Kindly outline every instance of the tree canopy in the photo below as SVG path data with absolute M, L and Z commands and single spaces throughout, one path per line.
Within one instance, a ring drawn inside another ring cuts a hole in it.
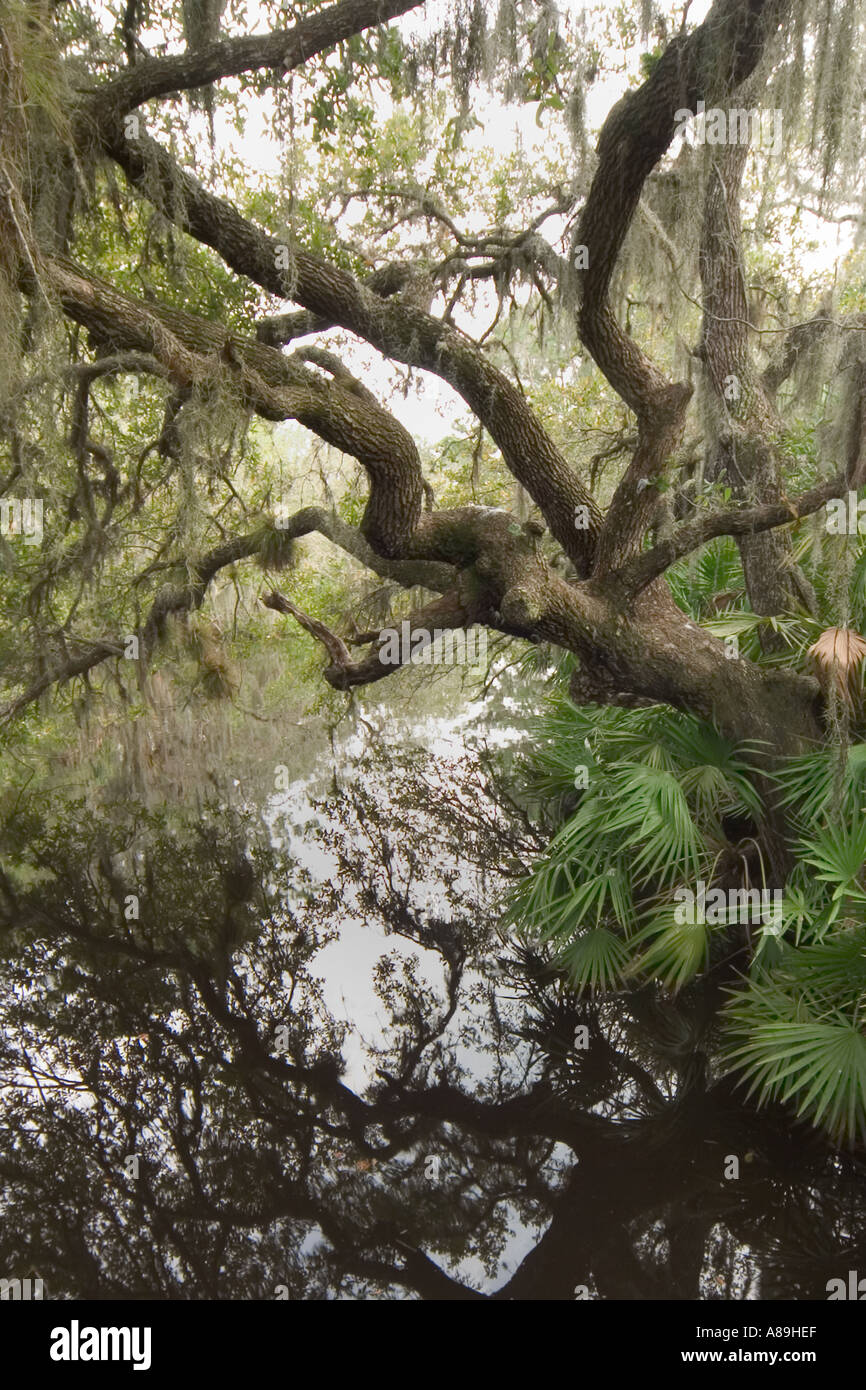
M 55 684 L 114 661 L 134 635 L 146 662 L 171 616 L 199 609 L 213 580 L 245 559 L 284 564 L 293 541 L 314 531 L 420 597 L 409 613 L 413 627 L 483 625 L 508 637 L 556 644 L 579 658 L 575 689 L 583 702 L 661 700 L 793 753 L 820 736 L 820 689 L 798 664 L 729 660 L 723 643 L 672 599 L 666 574 L 720 536 L 736 539 L 750 610 L 765 620 L 794 609 L 818 616 L 819 601 L 797 555 L 798 522 L 859 487 L 861 373 L 855 254 L 844 277 L 786 274 L 785 260 L 806 250 L 803 218 L 858 217 L 860 12 L 857 6 L 716 3 L 699 24 L 649 8 L 639 16 L 479 6 L 420 17 L 417 6 L 339 4 L 294 17 L 263 4 L 254 35 L 243 6 L 5 6 L 3 259 L 6 311 L 8 496 L 41 496 L 49 522 L 42 547 L 16 545 L 8 604 L 7 719 Z M 382 369 L 363 382 L 356 345 L 448 383 L 477 422 L 480 444 L 517 487 L 520 507 L 473 504 L 469 487 L 437 500 L 413 434 L 383 400 Z M 273 513 L 273 476 L 263 463 L 269 423 L 292 420 L 363 467 L 369 495 L 350 530 L 325 504 Z M 821 363 L 837 431 L 821 450 L 792 444 L 782 423 L 796 386 Z M 513 106 L 530 106 L 550 138 L 547 156 L 530 169 L 494 132 Z M 355 656 L 332 642 L 325 676 L 340 690 L 377 680 L 393 671 L 373 639 Z M 644 34 L 644 54 L 603 122 L 593 151 L 587 102 Z M 262 107 L 277 177 L 257 178 L 247 120 Z M 558 370 L 567 408 L 585 439 L 575 447 L 543 385 Z M 618 424 L 602 454 L 585 446 L 592 415 Z M 703 111 L 724 115 L 729 103 L 737 141 L 722 145 Z M 489 142 L 473 179 L 475 126 Z M 549 347 L 533 354 L 530 332 Z M 775 644 L 764 622 L 762 651 Z

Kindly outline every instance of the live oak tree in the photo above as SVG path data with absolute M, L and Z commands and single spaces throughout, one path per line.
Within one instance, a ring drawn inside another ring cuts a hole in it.
M 70 1291 L 267 1293 L 277 1252 L 288 1248 L 284 1283 L 304 1290 L 303 1235 L 318 1225 L 329 1242 L 313 1273 L 317 1289 L 401 1289 L 429 1297 L 474 1297 L 436 1263 L 447 1202 L 465 1219 L 449 1248 L 492 1261 L 505 1235 L 499 1176 L 549 1228 L 504 1295 L 570 1295 L 588 1268 L 597 1290 L 648 1296 L 664 1278 L 618 1234 L 630 1223 L 647 1243 L 659 1219 L 683 1254 L 683 1295 L 698 1296 L 709 1224 L 732 1208 L 723 1178 L 670 1162 L 683 1122 L 696 1150 L 759 1152 L 737 1214 L 738 1239 L 754 1238 L 793 1134 L 813 1166 L 795 1186 L 807 1246 L 822 1230 L 811 1177 L 835 1180 L 841 1160 L 774 1112 L 778 1147 L 763 1167 L 756 1118 L 717 1071 L 719 986 L 752 967 L 728 1012 L 743 1067 L 766 1098 L 783 1098 L 849 1144 L 866 1136 L 863 646 L 866 562 L 852 498 L 862 488 L 866 361 L 858 228 L 862 201 L 863 3 L 717 0 L 701 20 L 672 10 L 556 16 L 551 6 L 424 8 L 410 0 L 341 0 L 317 10 L 157 3 L 0 3 L 1 496 L 47 500 L 42 546 L 1 533 L 0 666 L 8 749 L 60 684 L 92 681 L 107 701 L 150 678 L 181 619 L 216 687 L 236 688 L 206 612 L 229 573 L 282 635 L 300 623 L 327 651 L 326 680 L 342 693 L 391 675 L 378 635 L 332 618 L 287 570 L 304 536 L 404 591 L 413 629 L 482 627 L 567 658 L 572 703 L 556 727 L 548 790 L 563 792 L 564 829 L 523 887 L 524 918 L 566 934 L 573 995 L 546 949 L 523 960 L 535 1010 L 519 1026 L 547 1048 L 539 1082 L 493 1100 L 461 1073 L 445 1043 L 470 949 L 468 922 L 432 935 L 401 900 L 365 905 L 442 958 L 442 999 L 412 980 L 381 979 L 395 1027 L 367 1091 L 345 1084 L 341 1034 L 306 971 L 320 937 L 265 901 L 270 859 L 254 884 L 242 851 L 218 837 L 185 856 L 158 828 L 141 922 L 121 912 L 134 889 L 82 813 L 81 831 L 32 823 L 21 784 L 4 797 L 0 919 L 8 962 L 6 1067 L 10 1256 L 21 1231 L 40 1270 Z M 784 884 L 784 933 L 777 939 L 739 921 L 690 935 L 664 915 L 673 885 L 703 876 L 724 888 Z M 387 373 L 440 378 L 474 422 L 453 469 L 434 465 L 386 402 Z M 530 168 L 505 147 L 469 153 L 474 119 L 518 106 L 536 111 L 553 151 Z M 290 422 L 322 445 L 314 501 L 275 513 L 275 469 Z M 681 140 L 685 112 L 736 116 L 753 143 Z M 621 1183 L 619 1222 L 606 1220 L 607 1174 L 645 1163 L 631 1136 L 651 1141 L 651 1194 Z M 808 270 L 809 226 L 852 230 L 843 267 Z M 590 112 L 621 51 L 640 59 L 595 139 Z M 273 186 L 258 176 L 245 124 L 262 108 L 280 159 Z M 422 1145 L 433 1135 L 453 1164 L 443 1201 L 425 1186 Z M 363 506 L 332 493 L 341 452 L 364 470 Z M 549 1180 L 550 1146 L 564 1142 L 581 1158 L 561 1189 Z M 828 1278 L 852 1223 L 835 1198 Z M 781 115 L 781 146 L 768 147 L 751 113 Z M 51 1141 L 33 1145 L 34 1117 L 53 1088 L 62 1100 L 41 1119 Z M 45 1213 L 62 1171 L 63 1244 Z M 140 1141 L 153 1162 L 134 1180 L 121 1163 Z M 286 1054 L 272 1055 L 271 1034 L 294 1004 Z M 383 1196 L 367 1165 L 392 1165 L 400 1180 Z M 489 970 L 492 937 L 479 928 L 472 963 Z M 264 1232 L 267 1269 L 242 1236 Z M 673 1212 L 686 1176 L 693 1220 Z M 493 991 L 488 1029 L 502 1039 L 503 1020 Z M 587 1056 L 573 1044 L 575 1026 L 592 1030 Z M 502 856 L 504 832 L 481 851 Z
M 863 707 L 853 676 L 862 669 L 862 551 L 850 500 L 864 483 L 866 359 L 857 234 L 862 200 L 863 5 L 854 0 L 716 0 L 701 21 L 660 9 L 558 16 L 551 5 L 458 6 L 452 14 L 405 0 L 347 0 L 303 13 L 263 3 L 252 21 L 243 5 L 20 3 L 0 4 L 0 301 L 3 311 L 3 522 L 13 501 L 47 497 L 44 543 L 0 535 L 6 572 L 0 632 L 7 729 L 59 683 L 94 677 L 124 693 L 131 661 L 143 685 L 177 619 L 186 619 L 213 682 L 231 692 L 235 678 L 200 610 L 221 575 L 286 568 L 298 540 L 313 534 L 411 596 L 413 630 L 474 626 L 568 654 L 573 703 L 608 715 L 664 706 L 737 748 L 725 775 L 742 788 L 746 746 L 752 799 L 723 819 L 710 791 L 693 789 L 707 815 L 696 856 L 788 886 L 798 825 L 812 837 L 798 861 L 840 888 L 833 918 L 801 898 L 790 933 L 812 912 L 816 940 L 859 921 L 862 824 L 855 817 L 843 843 L 824 813 L 857 802 Z M 381 368 L 363 373 L 375 353 L 393 368 L 440 378 L 477 422 L 473 459 L 514 485 L 497 506 L 475 504 L 469 464 L 440 496 L 412 433 L 385 404 Z M 264 454 L 268 427 L 290 421 L 363 468 L 367 489 L 360 516 L 328 497 L 275 516 Z M 268 581 L 261 599 L 323 643 L 326 680 L 339 692 L 373 684 L 395 670 L 378 632 L 339 631 Z M 477 113 L 519 105 L 573 143 L 528 169 L 507 149 L 476 163 L 463 151 Z M 834 990 L 844 976 L 848 1091 L 826 1089 L 847 1138 L 862 1128 L 866 1075 L 858 989 L 836 961 Z M 851 254 L 839 275 L 805 271 L 809 219 L 821 229 L 852 227 Z M 277 189 L 255 176 L 243 123 L 265 109 L 282 157 Z M 590 139 L 590 109 L 605 78 L 626 73 L 628 87 Z M 649 769 L 629 787 L 629 813 L 664 797 Z M 805 775 L 790 760 L 812 756 L 820 787 L 797 822 Z M 596 428 L 606 443 L 592 452 L 574 443 Z M 638 74 L 616 55 L 641 50 Z M 800 1088 L 814 1101 L 815 1073 Z
M 749 295 L 740 213 L 746 144 L 712 147 L 703 174 L 686 189 L 700 210 L 695 243 L 673 249 L 659 195 L 679 111 L 762 106 L 785 76 L 786 154 L 796 195 L 821 180 L 832 215 L 834 175 L 850 166 L 854 113 L 837 109 L 850 90 L 824 91 L 842 54 L 857 68 L 862 14 L 850 3 L 832 20 L 821 4 L 718 2 L 700 24 L 660 22 L 647 76 L 615 105 L 602 126 L 587 185 L 558 188 L 554 210 L 572 216 L 570 243 L 557 252 L 541 235 L 544 217 L 472 231 L 460 229 L 430 187 L 413 206 L 405 189 L 391 198 L 403 219 L 425 219 L 449 253 L 423 266 L 376 255 L 361 277 L 347 269 L 348 255 L 325 255 L 295 216 L 293 234 L 245 214 L 223 192 L 224 174 L 196 178 L 177 97 L 235 77 L 254 78 L 257 92 L 283 88 L 295 72 L 319 61 L 317 97 L 337 103 L 356 69 L 398 82 L 411 67 L 419 102 L 425 89 L 424 46 L 368 36 L 416 5 L 345 0 L 248 37 L 231 10 L 211 42 L 198 29 L 184 50 L 179 25 L 191 6 L 133 4 L 118 8 L 113 32 L 84 4 L 4 5 L 2 252 L 12 393 L 6 490 L 22 491 L 50 461 L 26 436 L 26 395 L 41 388 L 19 365 L 34 360 L 59 311 L 70 325 L 68 364 L 53 368 L 71 406 L 65 444 L 75 460 L 76 494 L 66 500 L 70 517 L 84 519 L 79 548 L 50 566 L 87 574 L 117 546 L 120 521 L 166 483 L 182 446 L 184 412 L 220 393 L 265 421 L 294 420 L 363 465 L 370 491 L 360 526 L 349 528 L 320 508 L 304 508 L 283 522 L 284 541 L 317 531 L 380 573 L 434 595 L 411 615 L 417 628 L 484 624 L 505 635 L 555 644 L 578 656 L 574 694 L 580 703 L 664 702 L 714 721 L 734 738 L 761 740 L 771 753 L 796 752 L 822 737 L 822 690 L 806 672 L 737 658 L 677 604 L 664 575 L 672 566 L 718 536 L 736 537 L 753 612 L 773 616 L 814 601 L 795 561 L 794 524 L 862 482 L 862 373 L 858 331 L 826 309 L 772 337 L 768 354 Z M 631 439 L 618 477 L 599 500 L 585 472 L 556 445 L 516 380 L 453 318 L 460 301 L 484 276 L 505 287 L 518 272 L 574 323 L 580 342 L 629 413 Z M 528 527 L 502 509 L 435 505 L 411 434 L 326 345 L 334 328 L 371 345 L 387 359 L 443 378 L 470 408 L 538 513 Z M 618 313 L 613 287 L 634 221 L 646 216 L 687 277 L 698 268 L 702 321 L 686 377 L 651 359 Z M 779 391 L 812 341 L 834 335 L 849 389 L 835 403 L 844 445 L 832 475 L 789 497 L 779 443 Z M 109 196 L 123 218 L 140 217 L 142 201 L 180 236 L 210 249 L 184 270 L 181 305 L 122 289 L 101 273 L 94 198 Z M 122 376 L 162 382 L 166 420 L 153 449 L 170 467 L 148 472 L 98 439 L 99 384 Z M 184 560 L 188 582 L 161 588 L 136 631 L 146 660 L 169 614 L 197 607 L 219 571 L 273 544 L 273 527 L 258 527 Z M 570 114 L 579 107 L 590 56 L 569 50 L 551 11 L 531 27 L 521 9 L 498 15 L 520 58 L 546 53 L 533 94 L 545 100 L 571 82 Z M 69 642 L 75 602 L 66 602 L 33 679 L 20 672 L 6 714 L 18 712 L 54 682 L 88 672 L 120 654 L 122 633 Z M 665 492 L 681 474 L 683 442 L 699 415 L 701 476 L 725 480 L 729 501 L 721 506 Z M 482 85 L 484 9 L 456 17 L 441 46 L 463 56 L 464 98 Z M 342 690 L 387 676 L 375 638 L 358 657 L 331 639 L 326 679 Z M 805 68 L 816 51 L 833 142 L 816 173 L 802 106 L 817 94 Z M 211 253 L 240 287 L 223 314 L 209 286 Z M 34 615 L 59 579 L 55 571 L 33 584 L 27 604 Z M 421 273 L 432 284 L 425 309 L 413 291 Z M 371 198 L 377 196 L 375 169 L 361 172 Z M 343 66 L 321 62 L 342 44 Z M 284 301 L 296 306 L 291 313 L 261 312 Z

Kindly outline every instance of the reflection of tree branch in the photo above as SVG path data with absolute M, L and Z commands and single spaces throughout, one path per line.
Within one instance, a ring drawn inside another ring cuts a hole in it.
M 376 789 L 364 786 L 350 812 L 341 796 L 339 871 L 333 897 L 319 896 L 300 912 L 275 910 L 237 958 L 211 964 L 211 939 L 219 946 L 232 886 L 224 871 L 238 847 L 197 831 L 195 860 L 160 841 L 163 857 L 143 871 L 151 913 L 127 933 L 116 918 L 124 887 L 123 859 L 114 863 L 107 887 L 86 866 L 101 858 L 83 833 L 68 856 L 36 839 L 35 860 L 55 878 L 18 889 L 0 875 L 0 927 L 21 930 L 34 947 L 11 963 L 34 1006 L 1 996 L 0 1056 L 4 1077 L 47 1050 L 53 1071 L 90 1090 L 96 1103 L 86 1110 L 72 1097 L 41 1108 L 35 1090 L 7 1100 L 4 1119 L 23 1145 L 14 1162 L 0 1157 L 6 1229 L 0 1232 L 0 1267 L 22 1238 L 70 1296 L 267 1297 L 284 1263 L 293 1297 L 409 1295 L 436 1301 L 572 1299 L 577 1284 L 593 1285 L 600 1297 L 697 1297 L 706 1232 L 723 1220 L 736 1241 L 773 1246 L 788 1215 L 765 1219 L 767 1171 L 778 1184 L 779 1165 L 751 1166 L 736 1185 L 722 1180 L 721 1154 L 746 1153 L 768 1132 L 803 1164 L 785 1180 L 792 1203 L 802 1198 L 806 1231 L 829 1228 L 827 1203 L 817 1212 L 811 1194 L 836 1158 L 743 1105 L 727 1080 L 708 1088 L 699 1072 L 667 1102 L 653 1080 L 670 1069 L 670 1053 L 645 1016 L 638 1046 L 593 1001 L 563 998 L 558 977 L 534 957 L 513 970 L 520 1000 L 491 1000 L 484 1020 L 476 1012 L 455 1027 L 449 982 L 428 992 L 409 968 L 384 997 L 398 1034 L 369 1050 L 381 1064 L 379 1082 L 355 1090 L 342 1076 L 342 1031 L 323 1007 L 309 963 L 345 915 L 345 889 L 367 887 L 377 863 L 405 838 L 416 810 L 391 779 L 394 815 L 356 842 L 353 820 L 369 819 Z M 458 978 L 465 953 L 474 969 L 493 935 L 491 925 L 472 926 L 475 904 L 451 883 L 434 919 L 422 914 L 425 862 L 416 856 L 404 867 L 391 853 L 389 870 L 362 901 L 363 916 L 439 953 Z M 494 1294 L 471 1289 L 447 1268 L 470 1256 L 495 1272 L 514 1213 L 545 1232 Z M 77 976 L 55 1025 L 38 981 L 57 961 Z M 591 1065 L 582 1070 L 567 1053 L 568 1030 L 578 1018 L 591 1025 Z M 495 1068 L 482 1081 L 466 1075 L 456 1053 L 460 1043 L 484 1047 Z M 649 1114 L 624 1119 L 623 1077 L 640 1086 Z M 137 1180 L 126 1175 L 117 1155 L 141 1152 L 144 1172 Z M 44 1195 L 48 1190 L 64 1216 L 46 1235 Z M 271 1054 L 278 1019 L 289 1023 L 289 1052 Z M 183 898 L 193 910 L 163 928 L 163 912 Z M 692 1018 L 692 1003 L 665 1002 L 665 1018 Z M 270 854 L 257 869 L 263 886 L 278 877 Z M 470 853 L 493 853 L 495 826 Z M 458 811 L 442 802 L 446 841 Z M 122 1042 L 147 1032 L 147 1054 Z M 434 1178 L 425 1171 L 431 1151 L 442 1163 Z M 578 1163 L 564 1161 L 557 1144 L 569 1145 Z M 531 1050 L 513 1045 L 535 1029 Z M 422 1049 L 443 1040 L 430 1063 Z M 529 1052 L 535 1081 L 522 1075 Z M 309 1234 L 325 1237 L 310 1254 Z

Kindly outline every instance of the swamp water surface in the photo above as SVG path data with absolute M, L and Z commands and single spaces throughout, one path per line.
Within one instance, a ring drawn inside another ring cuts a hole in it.
M 110 840 L 102 818 L 83 805 L 20 829 L 32 862 L 16 879 L 2 999 L 4 1094 L 2 1267 L 43 1280 L 47 1297 L 283 1299 L 825 1299 L 828 1280 L 866 1269 L 866 1190 L 863 1159 L 836 1153 L 783 1109 L 757 1110 L 714 1063 L 715 1019 L 729 976 L 672 998 L 648 988 L 597 999 L 570 994 L 543 949 L 500 928 L 502 897 L 539 844 L 532 826 L 496 778 L 519 745 L 525 715 L 514 700 L 410 719 L 386 711 L 347 723 L 330 739 L 308 728 L 285 756 L 288 782 L 253 808 L 217 798 L 194 806 L 114 807 Z

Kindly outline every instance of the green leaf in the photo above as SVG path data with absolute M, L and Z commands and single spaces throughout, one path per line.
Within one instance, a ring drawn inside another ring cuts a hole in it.
M 852 1020 L 839 1017 L 832 1022 L 796 1022 L 772 1021 L 756 1023 L 748 1032 L 748 1040 L 729 1052 L 730 1062 L 750 1080 L 749 1094 L 757 1091 L 762 1104 L 771 1099 L 795 1103 L 798 1116 L 809 1116 L 815 1124 L 822 1125 L 836 1140 L 851 1142 L 866 1135 L 866 1035 Z
M 561 959 L 568 971 L 573 984 L 579 989 L 606 990 L 615 988 L 622 983 L 624 971 L 628 960 L 628 951 L 622 940 L 605 928 L 596 928 L 579 937 L 562 952 Z
M 634 961 L 630 973 L 643 973 L 659 980 L 668 988 L 678 990 L 707 965 L 711 927 L 707 922 L 683 923 L 676 921 L 675 908 L 671 905 L 656 913 L 650 922 L 635 938 L 635 945 L 647 941 L 651 943 L 645 952 Z

